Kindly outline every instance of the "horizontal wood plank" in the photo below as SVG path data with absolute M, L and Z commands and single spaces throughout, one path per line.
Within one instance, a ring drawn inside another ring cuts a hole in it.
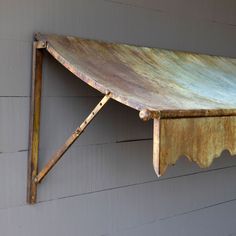
M 0 210 L 0 222 L 1 230 L 7 235 L 14 235 L 16 232 L 21 235 L 29 235 L 29 227 L 37 229 L 35 235 L 41 235 L 46 232 L 52 234 L 65 235 L 69 227 L 72 233 L 79 232 L 84 235 L 115 235 L 115 232 L 119 232 L 149 224 L 170 217 L 214 205 L 222 202 L 229 201 L 236 196 L 235 188 L 233 188 L 235 175 L 235 168 L 216 171 L 193 176 L 180 178 L 173 181 L 164 181 L 99 192 L 87 195 L 75 196 L 68 198 L 64 198 L 37 204 L 33 207 L 25 206 Z M 166 234 L 170 232 L 182 232 L 189 233 L 191 229 L 198 229 L 191 219 L 196 219 L 196 218 L 179 217 L 177 221 L 167 224 L 160 228 L 149 229 L 153 232 L 157 230 Z M 233 217 L 234 207 L 229 212 L 229 208 L 224 207 L 216 214 L 204 215 L 204 212 L 198 215 L 195 223 L 200 226 L 203 221 L 206 227 L 208 222 L 216 222 L 224 216 Z M 207 230 L 200 227 L 197 232 L 202 232 L 202 234 L 209 232 L 213 234 L 212 227 L 208 226 Z M 227 232 L 232 232 L 232 229 L 222 228 Z M 181 225 L 183 230 L 179 229 L 178 225 Z M 223 225 L 228 226 L 228 222 Z M 76 219 L 76 223 L 72 219 Z M 216 213 L 218 208 L 216 207 Z M 93 227 L 90 227 L 92 223 Z

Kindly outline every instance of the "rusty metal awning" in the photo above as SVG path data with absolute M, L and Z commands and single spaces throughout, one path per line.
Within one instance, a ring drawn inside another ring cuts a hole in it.
M 53 157 L 46 167 L 38 174 L 36 170 L 37 166 L 39 134 L 38 129 L 40 108 L 42 53 L 43 49 L 50 53 L 53 57 L 76 76 L 105 95 L 101 102 L 89 116 L 82 131 L 102 107 L 110 98 L 137 110 L 141 119 L 146 120 L 154 119 L 153 134 L 153 162 L 155 170 L 158 176 L 163 175 L 168 166 L 174 164 L 180 156 L 184 155 L 202 167 L 208 167 L 215 157 L 219 156 L 224 149 L 228 149 L 232 153 L 236 153 L 236 68 L 236 59 L 198 54 L 121 44 L 108 43 L 68 36 L 48 35 L 36 34 L 34 45 L 33 81 L 32 94 L 31 150 L 29 158 L 30 169 L 29 174 L 29 192 L 35 191 L 35 187 L 59 159 L 74 141 L 70 139 Z M 81 132 L 81 125 L 75 132 Z M 30 202 L 34 202 L 31 197 Z

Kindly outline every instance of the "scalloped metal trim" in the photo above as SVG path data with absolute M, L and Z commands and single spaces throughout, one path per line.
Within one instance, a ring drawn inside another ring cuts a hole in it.
M 202 168 L 206 168 L 210 166 L 215 158 L 219 157 L 223 150 L 229 150 L 232 154 L 236 154 L 236 119 L 235 115 L 230 117 L 209 117 L 193 118 L 171 119 L 164 119 L 160 121 L 160 135 L 159 158 L 155 158 L 154 160 L 160 160 L 158 165 L 154 162 L 154 166 L 158 166 L 160 168 L 154 168 L 158 175 L 163 175 L 169 166 L 175 164 L 180 157 L 184 155 L 191 161 L 195 162 Z

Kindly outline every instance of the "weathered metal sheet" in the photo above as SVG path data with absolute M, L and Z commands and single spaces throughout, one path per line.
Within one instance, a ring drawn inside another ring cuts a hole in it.
M 169 118 L 170 117 L 210 116 L 232 115 L 236 114 L 236 73 L 236 59 L 167 50 L 153 48 L 132 46 L 123 44 L 114 44 L 91 40 L 82 39 L 75 37 L 51 35 L 37 35 L 36 38 L 47 43 L 47 49 L 57 60 L 78 77 L 104 94 L 108 89 L 112 94 L 112 98 L 135 109 L 140 110 L 146 109 L 152 111 L 152 115 Z
M 179 157 L 183 155 L 187 156 L 189 160 L 196 162 L 201 167 L 208 167 L 217 156 L 225 149 L 230 150 L 232 154 L 236 154 L 236 98 L 236 59 L 190 53 L 153 48 L 141 47 L 122 44 L 107 43 L 99 41 L 83 39 L 69 36 L 47 35 L 36 34 L 36 39 L 40 48 L 44 48 L 65 67 L 79 78 L 97 90 L 126 105 L 140 111 L 139 115 L 142 120 L 154 119 L 153 132 L 153 162 L 155 170 L 158 176 L 163 175 L 168 166 L 176 163 Z M 68 144 L 52 160 L 59 160 Z M 45 171 L 49 170 L 53 164 L 41 171 L 43 177 Z
M 156 146 L 156 150 L 160 150 L 156 153 L 156 157 L 154 152 L 154 164 L 155 170 L 158 175 L 163 175 L 169 165 L 173 165 L 180 157 L 184 155 L 190 160 L 196 162 L 200 167 L 204 168 L 209 167 L 214 159 L 215 158 L 219 157 L 223 150 L 229 150 L 232 155 L 236 153 L 236 147 L 235 143 L 236 139 L 236 116 L 229 116 L 227 117 L 210 117 L 192 118 L 170 119 L 162 119 L 160 122 L 160 128 L 155 127 L 158 131 L 160 129 L 159 136 L 155 138 L 160 140 L 159 144 Z

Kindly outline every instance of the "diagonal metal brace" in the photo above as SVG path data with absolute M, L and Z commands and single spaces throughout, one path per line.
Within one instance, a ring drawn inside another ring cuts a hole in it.
M 60 148 L 54 153 L 52 157 L 45 166 L 38 174 L 33 181 L 37 184 L 41 182 L 45 177 L 48 173 L 56 164 L 63 156 L 70 147 L 79 137 L 88 125 L 94 118 L 108 101 L 111 97 L 111 93 L 107 93 L 94 109 L 92 111 L 82 123 L 72 134 Z

